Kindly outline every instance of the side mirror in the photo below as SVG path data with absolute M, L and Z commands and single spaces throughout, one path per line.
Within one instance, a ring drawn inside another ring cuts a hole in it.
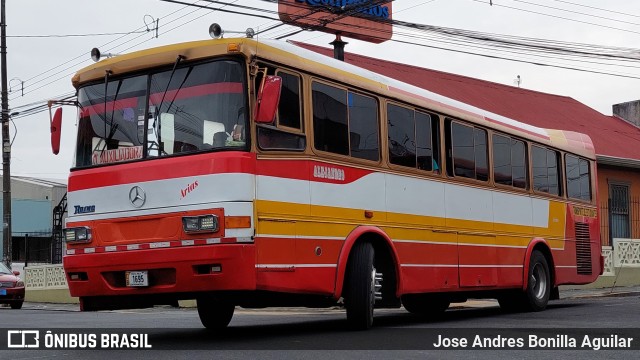
M 282 81 L 282 77 L 270 75 L 265 78 L 263 86 L 258 95 L 256 109 L 255 121 L 258 123 L 268 124 L 273 122 L 277 111 L 280 99 Z
M 20 272 L 18 271 L 13 271 L 13 274 L 16 276 L 20 275 Z
M 59 153 L 61 136 L 62 108 L 58 108 L 53 116 L 50 120 L 51 141 L 51 145 L 53 154 L 57 155 Z

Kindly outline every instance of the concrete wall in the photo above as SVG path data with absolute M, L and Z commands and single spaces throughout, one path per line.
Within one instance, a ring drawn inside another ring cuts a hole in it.
M 613 114 L 618 117 L 636 126 L 640 127 L 640 100 L 639 100 L 618 104 L 613 105 Z

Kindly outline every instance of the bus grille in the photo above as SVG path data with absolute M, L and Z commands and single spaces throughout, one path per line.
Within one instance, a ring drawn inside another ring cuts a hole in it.
M 592 273 L 591 253 L 590 234 L 589 228 L 588 224 L 584 223 L 577 222 L 575 225 L 576 249 L 577 267 L 577 273 L 583 275 L 591 275 Z

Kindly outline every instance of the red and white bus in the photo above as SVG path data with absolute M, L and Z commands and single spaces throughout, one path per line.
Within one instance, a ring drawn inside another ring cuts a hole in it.
M 374 307 L 401 307 L 419 315 L 444 311 L 451 303 L 473 298 L 497 298 L 504 309 L 544 310 L 549 299 L 558 298 L 558 285 L 592 283 L 602 271 L 595 179 L 596 173 L 594 148 L 588 136 L 571 132 L 536 128 L 282 42 L 232 38 L 185 43 L 140 51 L 107 59 L 79 71 L 72 80 L 77 90 L 79 113 L 75 158 L 68 185 L 69 216 L 65 228 L 66 250 L 63 262 L 71 295 L 80 298 L 82 311 L 144 307 L 196 298 L 202 325 L 213 330 L 228 326 L 236 307 L 293 306 L 323 307 L 344 304 L 350 326 L 362 329 L 372 326 Z

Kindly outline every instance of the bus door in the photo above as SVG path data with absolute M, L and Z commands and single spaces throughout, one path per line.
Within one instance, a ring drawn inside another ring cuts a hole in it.
M 496 237 L 491 234 L 462 234 L 458 233 L 459 282 L 461 287 L 477 287 L 494 286 L 498 284 L 498 260 L 496 244 Z

